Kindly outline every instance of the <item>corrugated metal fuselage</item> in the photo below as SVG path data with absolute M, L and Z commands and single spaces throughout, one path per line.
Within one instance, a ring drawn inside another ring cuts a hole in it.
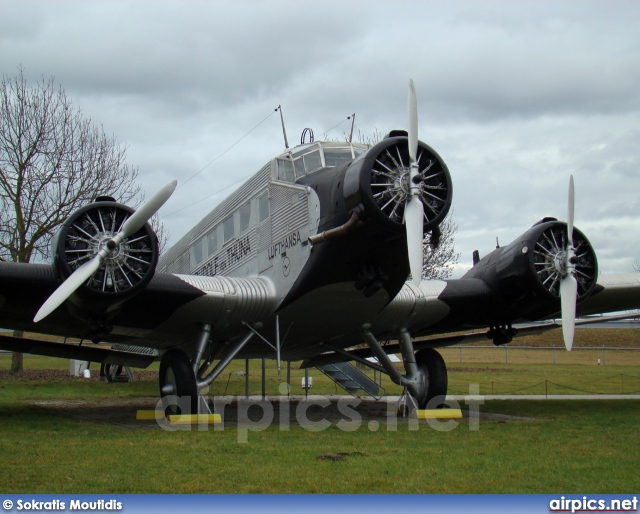
M 345 224 L 350 214 L 344 204 L 342 187 L 348 162 L 340 166 L 323 168 L 292 183 L 277 180 L 270 165 L 266 166 L 197 225 L 161 259 L 158 271 L 202 277 L 259 277 L 272 286 L 276 299 L 260 319 L 240 320 L 253 324 L 258 323 L 260 333 L 268 340 L 274 341 L 276 336 L 276 314 L 279 320 L 283 357 L 296 358 L 317 353 L 317 345 L 324 342 L 343 347 L 360 342 L 359 331 L 363 324 L 375 322 L 380 313 L 398 293 L 406 281 L 408 270 L 405 234 L 391 231 L 372 220 L 365 219 L 357 229 L 341 238 L 315 245 L 309 244 L 309 236 Z M 223 314 L 214 325 L 214 339 L 230 340 L 242 333 L 242 324 L 230 323 Z M 246 348 L 242 356 L 272 356 L 273 349 L 256 337 Z M 260 199 L 266 194 L 268 198 L 268 216 L 260 212 Z M 241 219 L 243 208 L 249 212 L 248 221 Z M 162 329 L 167 333 L 171 332 L 169 319 Z M 225 234 L 225 223 L 234 227 Z M 179 310 L 173 317 L 181 316 Z

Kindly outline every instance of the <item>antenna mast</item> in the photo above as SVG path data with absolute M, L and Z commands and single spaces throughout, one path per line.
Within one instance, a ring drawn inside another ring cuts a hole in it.
M 348 142 L 351 144 L 352 143 L 352 139 L 354 127 L 355 119 L 356 114 L 354 112 L 351 116 L 346 119 L 350 119 L 352 120 L 351 129 Z
M 280 112 L 281 121 L 282 125 L 282 129 L 285 143 L 285 148 L 289 150 L 289 146 L 284 123 L 282 109 L 280 104 L 275 110 Z

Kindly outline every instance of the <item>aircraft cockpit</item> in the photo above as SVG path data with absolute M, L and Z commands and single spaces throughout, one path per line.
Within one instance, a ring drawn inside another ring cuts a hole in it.
M 369 146 L 362 144 L 352 144 L 344 142 L 314 142 L 298 146 L 277 157 L 275 161 L 276 178 L 282 181 L 295 182 L 300 178 L 324 168 L 334 167 L 350 161 L 367 150 Z

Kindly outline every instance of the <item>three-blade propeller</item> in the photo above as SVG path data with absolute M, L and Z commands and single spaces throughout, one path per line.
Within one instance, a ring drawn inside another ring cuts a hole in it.
M 419 165 L 417 161 L 418 133 L 417 103 L 414 82 L 409 80 L 408 109 L 409 127 L 408 131 L 409 159 L 410 169 L 408 178 L 409 194 L 405 207 L 404 218 L 407 236 L 407 242 L 410 270 L 414 283 L 419 285 L 422 276 L 423 254 L 423 229 L 424 207 L 419 195 L 420 189 Z
M 571 350 L 573 342 L 575 330 L 577 283 L 575 268 L 575 250 L 573 243 L 574 203 L 575 201 L 573 176 L 571 175 L 569 184 L 567 230 L 568 232 L 567 239 L 567 246 L 565 254 L 565 275 L 560 284 L 561 311 L 563 336 L 567 351 Z
M 41 307 L 34 317 L 34 322 L 38 322 L 46 317 L 71 296 L 76 290 L 90 279 L 114 250 L 118 248 L 119 244 L 142 228 L 147 221 L 157 212 L 173 193 L 178 181 L 173 180 L 158 191 L 127 219 L 118 233 L 104 245 L 100 251 L 89 261 L 83 264 L 60 285 Z

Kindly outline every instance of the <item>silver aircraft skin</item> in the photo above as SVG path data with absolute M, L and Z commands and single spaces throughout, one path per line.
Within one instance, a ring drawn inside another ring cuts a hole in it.
M 568 223 L 545 217 L 513 242 L 480 259 L 476 254 L 473 268 L 460 280 L 420 280 L 424 233 L 430 233 L 433 244 L 438 244 L 438 227 L 451 205 L 452 181 L 445 163 L 435 150 L 417 139 L 417 110 L 412 82 L 409 94 L 409 132 L 393 131 L 375 146 L 334 142 L 309 142 L 276 156 L 213 210 L 160 258 L 156 238 L 147 221 L 169 198 L 176 184 L 170 183 L 136 211 L 104 197 L 72 214 L 52 242 L 53 263 L 37 265 L 0 262 L 0 326 L 13 329 L 115 344 L 107 351 L 88 343 L 80 347 L 0 336 L 0 349 L 144 367 L 160 359 L 160 396 L 188 397 L 191 402 L 177 410 L 199 409 L 198 392 L 210 385 L 233 358 L 270 358 L 302 362 L 305 367 L 355 360 L 386 373 L 413 396 L 421 408 L 447 393 L 446 367 L 436 348 L 489 337 L 496 344 L 507 344 L 517 335 L 558 327 L 554 319 L 562 315 L 566 343 L 570 350 L 575 317 L 640 308 L 640 274 L 598 275 L 595 251 L 582 233 L 573 227 L 573 190 L 570 186 Z M 405 370 L 401 374 L 387 356 L 391 353 L 402 354 Z M 380 365 L 366 360 L 375 355 Z

